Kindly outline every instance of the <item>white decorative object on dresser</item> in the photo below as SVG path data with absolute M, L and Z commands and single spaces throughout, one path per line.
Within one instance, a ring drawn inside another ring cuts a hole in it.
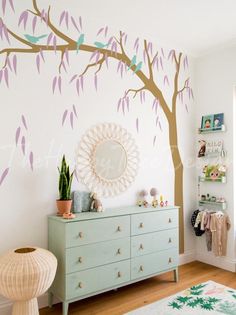
M 154 276 L 158 274 L 174 270 L 174 280 L 178 281 L 178 257 L 179 253 L 178 244 L 178 207 L 174 207 L 147 208 L 134 206 L 109 209 L 102 213 L 82 212 L 75 219 L 66 220 L 56 216 L 49 216 L 49 250 L 53 252 L 58 260 L 58 269 L 55 280 L 49 291 L 49 304 L 52 305 L 53 295 L 63 301 L 63 315 L 67 315 L 69 303 L 97 294 Z

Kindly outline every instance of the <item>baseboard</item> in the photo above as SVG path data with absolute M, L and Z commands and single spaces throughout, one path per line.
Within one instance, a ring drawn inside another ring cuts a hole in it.
M 11 315 L 12 303 L 12 302 L 2 297 L 0 297 L 0 314 L 3 315 Z M 45 293 L 45 294 L 39 297 L 38 300 L 39 308 L 43 308 L 48 306 L 48 302 L 47 293 Z
M 232 259 L 226 256 L 227 257 L 216 257 L 213 253 L 209 252 L 211 253 L 196 253 L 196 260 L 211 265 L 215 266 L 228 271 L 235 272 L 236 270 L 236 260 L 234 259 Z
M 182 254 L 179 255 L 179 265 L 183 265 L 191 262 L 196 260 L 196 254 L 195 250 L 188 250 L 186 251 Z

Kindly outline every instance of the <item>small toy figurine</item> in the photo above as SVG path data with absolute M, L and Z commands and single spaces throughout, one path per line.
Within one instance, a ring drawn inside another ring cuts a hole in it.
M 200 149 L 198 153 L 198 157 L 202 157 L 205 156 L 206 146 L 206 141 L 204 140 L 200 140 L 198 141 L 200 145 Z
M 139 195 L 141 195 L 139 196 L 143 199 L 142 204 L 144 207 L 148 207 L 148 203 L 146 199 L 145 198 L 148 194 L 148 193 L 146 190 L 142 190 Z
M 90 198 L 92 198 L 92 201 L 90 209 L 93 211 L 94 209 L 97 212 L 103 212 L 104 210 L 101 202 L 98 198 L 97 194 L 94 192 L 93 191 L 90 195 Z
M 160 199 L 160 206 L 163 207 L 164 206 L 163 197 L 161 194 Z
M 152 207 L 157 207 L 158 205 L 158 201 L 156 197 L 158 193 L 157 189 L 155 188 L 151 188 L 150 193 L 150 194 L 153 198 L 152 203 Z
M 63 218 L 66 219 L 74 219 L 75 218 L 75 214 L 71 213 L 63 213 Z
M 168 206 L 168 201 L 165 201 L 165 206 Z

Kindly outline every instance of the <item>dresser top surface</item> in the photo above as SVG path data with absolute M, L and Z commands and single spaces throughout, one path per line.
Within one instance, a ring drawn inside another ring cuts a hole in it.
M 144 208 L 146 207 L 130 206 L 123 206 L 119 207 L 107 209 L 106 208 L 104 212 L 85 212 L 75 213 L 76 217 L 73 219 L 65 219 L 56 215 L 51 215 L 50 214 L 49 219 L 58 221 L 64 223 L 69 223 L 79 221 L 90 220 L 104 218 L 120 216 L 136 214 L 147 213 L 152 212 L 170 210 L 177 209 L 180 207 L 176 206 L 156 207 L 156 208 L 149 206 L 151 207 Z

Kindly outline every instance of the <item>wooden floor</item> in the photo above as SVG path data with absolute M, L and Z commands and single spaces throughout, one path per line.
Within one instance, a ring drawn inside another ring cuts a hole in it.
M 70 304 L 69 309 L 69 315 L 119 315 L 142 306 L 153 302 L 176 293 L 198 283 L 210 280 L 217 282 L 230 287 L 236 289 L 236 273 L 229 272 L 200 262 L 193 262 L 179 267 L 179 283 L 173 283 L 173 273 L 168 273 L 121 288 L 116 291 L 111 291 Z M 62 315 L 61 304 L 56 304 L 51 309 L 45 308 L 40 310 L 40 315 Z

